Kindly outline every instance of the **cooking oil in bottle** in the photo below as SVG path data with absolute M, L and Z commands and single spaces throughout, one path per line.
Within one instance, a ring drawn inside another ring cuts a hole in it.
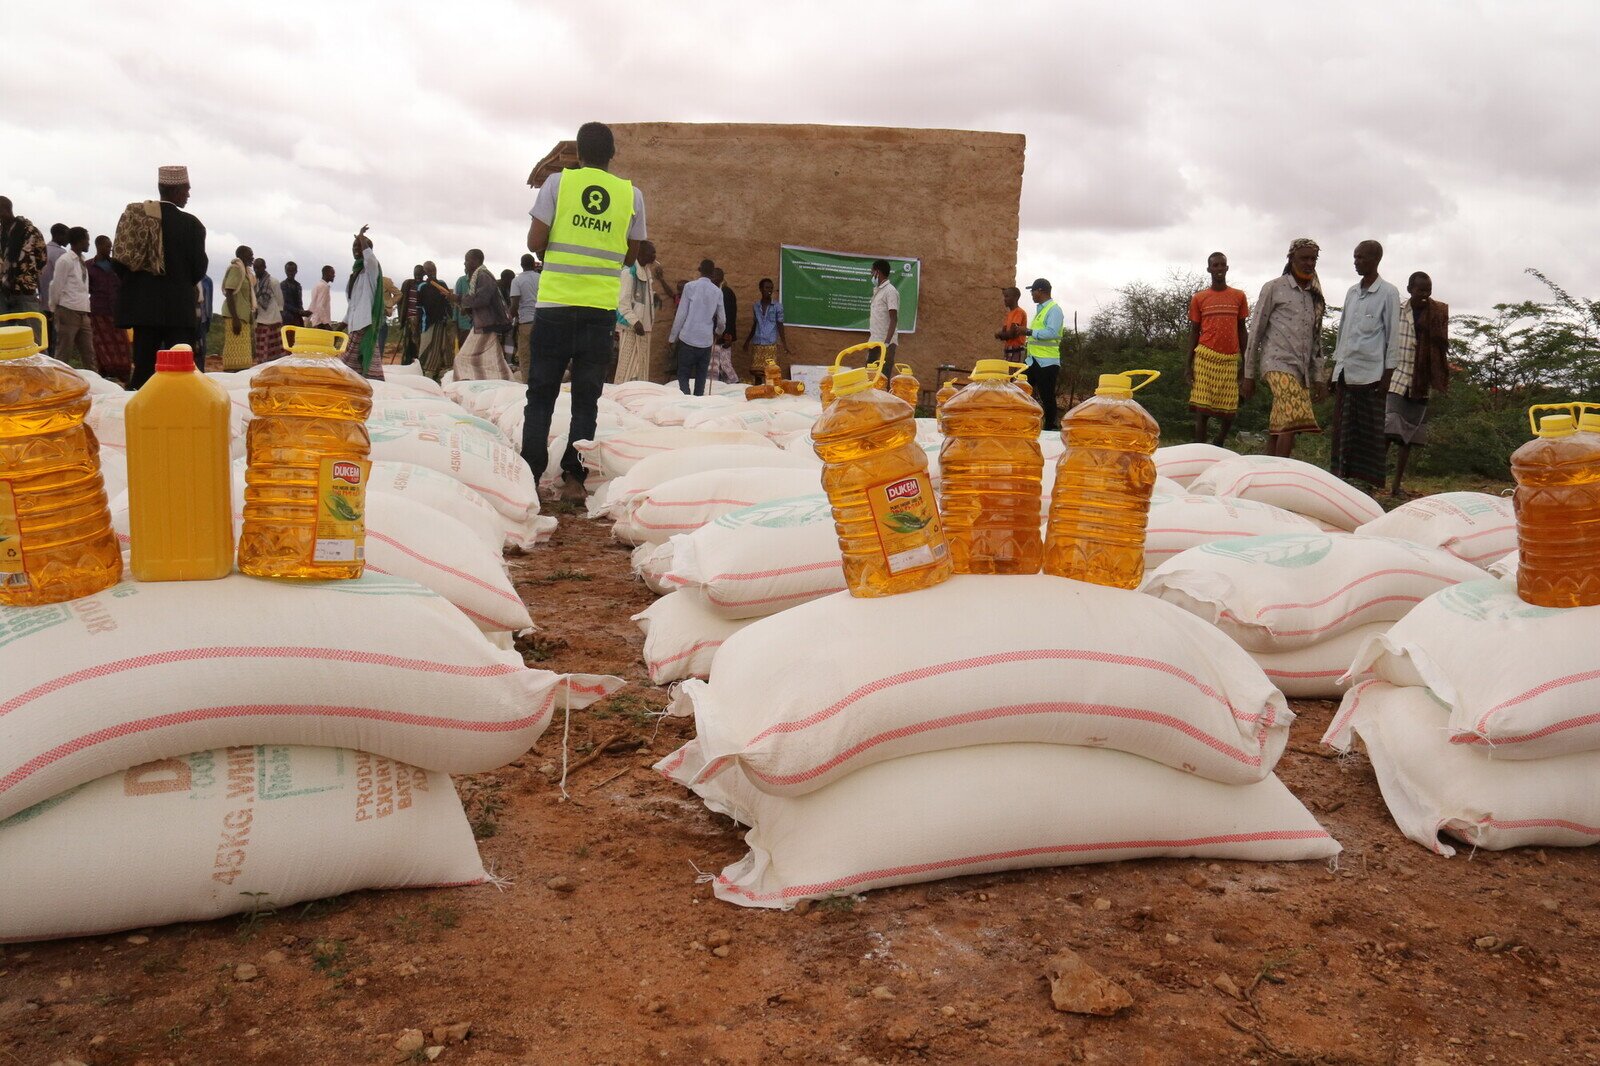
M 1010 377 L 1012 365 L 1004 360 L 979 360 L 971 376 L 973 382 L 946 401 L 938 417 L 944 440 L 940 454 L 942 519 L 955 573 L 1028 574 L 1039 572 L 1044 554 L 1039 519 L 1043 459 L 1038 439 L 1043 419 L 1041 406 L 1020 391 Z
M 1559 608 L 1600 605 L 1600 431 L 1600 421 L 1594 413 L 1584 413 L 1575 425 L 1573 411 L 1576 405 L 1544 404 L 1529 409 L 1536 438 L 1522 445 L 1511 457 L 1512 472 L 1517 484 L 1514 496 L 1520 552 L 1516 587 L 1521 600 L 1537 606 Z M 1553 409 L 1564 413 L 1547 414 L 1535 421 L 1536 412 Z
M 229 575 L 234 565 L 230 440 L 230 399 L 221 385 L 197 371 L 191 347 L 182 345 L 157 353 L 156 372 L 126 405 L 131 572 L 138 581 L 213 580 Z
M 917 443 L 914 409 L 899 398 L 875 388 L 871 368 L 839 369 L 842 359 L 858 351 L 883 348 L 877 343 L 852 347 L 838 354 L 832 376 L 834 399 L 815 424 L 812 435 L 815 451 L 824 463 L 822 482 L 832 504 L 842 554 L 845 579 L 851 594 L 860 597 L 885 596 L 930 587 L 946 580 L 953 571 L 929 475 L 926 454 Z
M 89 596 L 116 584 L 122 576 L 122 557 L 112 525 L 101 473 L 98 441 L 83 421 L 90 408 L 88 384 L 68 366 L 40 352 L 48 340 L 48 326 L 42 313 L 27 312 L 0 315 L 0 606 L 41 606 Z M 37 322 L 40 336 L 37 341 L 30 322 Z
M 1034 397 L 1034 389 L 1026 377 L 1027 363 L 1011 364 L 1016 369 L 1012 376 L 1012 382 L 1029 397 Z
M 962 388 L 969 384 L 969 378 L 958 375 L 945 382 L 937 392 L 935 413 L 936 417 L 942 409 L 944 404 Z
M 1095 395 L 1076 406 L 1063 418 L 1062 433 L 1065 450 L 1059 459 L 1047 530 L 1043 566 L 1045 573 L 1117 588 L 1136 589 L 1143 578 L 1144 540 L 1150 499 L 1156 475 L 1153 454 L 1159 442 L 1159 425 L 1133 397 L 1134 392 L 1160 377 L 1159 371 L 1136 370 L 1100 376 Z M 1145 375 L 1137 388 L 1130 382 L 1131 375 Z
M 914 375 L 911 367 L 906 364 L 897 364 L 895 376 L 890 380 L 889 391 L 915 408 L 920 398 L 920 384 Z
M 350 339 L 342 332 L 288 326 L 282 330 L 287 355 L 253 377 L 249 403 L 256 417 L 248 427 L 244 521 L 239 544 L 239 569 L 251 576 L 308 579 L 359 578 L 364 570 L 364 515 L 370 441 L 365 421 L 372 407 L 372 387 L 340 360 Z

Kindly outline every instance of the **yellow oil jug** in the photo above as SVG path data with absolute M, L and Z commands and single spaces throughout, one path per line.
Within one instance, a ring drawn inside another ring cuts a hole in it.
M 1529 408 L 1530 425 L 1536 436 L 1513 452 L 1510 463 L 1517 486 L 1514 495 L 1520 556 L 1517 574 L 1518 597 L 1535 606 L 1565 608 L 1600 604 L 1600 413 L 1583 410 L 1591 405 L 1545 404 Z M 1540 411 L 1558 411 L 1537 417 Z
M 915 408 L 919 402 L 920 394 L 920 383 L 914 375 L 911 367 L 907 364 L 897 364 L 895 376 L 890 380 L 889 391 Z
M 971 374 L 972 382 L 944 403 L 937 419 L 944 439 L 940 454 L 942 520 L 956 573 L 1029 574 L 1040 571 L 1043 550 L 1039 519 L 1043 463 L 1039 440 L 1043 419 L 1042 407 L 1016 387 L 1010 376 L 1013 365 L 1004 360 L 979 360 Z

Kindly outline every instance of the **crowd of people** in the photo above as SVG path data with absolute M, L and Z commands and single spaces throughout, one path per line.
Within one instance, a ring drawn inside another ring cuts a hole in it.
M 351 338 L 345 361 L 363 375 L 381 379 L 392 314 L 399 332 L 397 358 L 434 377 L 521 379 L 529 384 L 523 453 L 539 475 L 548 463 L 546 436 L 551 411 L 564 378 L 573 383 L 572 441 L 591 433 L 601 384 L 647 378 L 651 335 L 668 299 L 675 303 L 668 340 L 680 389 L 700 396 L 709 380 L 737 382 L 738 300 L 719 265 L 704 258 L 694 279 L 669 283 L 647 234 L 644 192 L 608 170 L 616 149 L 610 128 L 587 122 L 577 133 L 578 166 L 552 175 L 537 191 L 520 272 L 493 273 L 480 249 L 468 249 L 454 286 L 444 284 L 433 261 L 417 264 L 399 287 L 385 276 L 366 225 L 353 236 L 344 321 L 333 321 L 330 297 L 339 272 L 325 264 L 306 301 L 295 262 L 284 262 L 281 280 L 250 246 L 238 246 L 222 277 L 222 369 L 239 370 L 282 355 L 281 326 L 342 327 Z M 1419 271 L 1408 278 L 1406 301 L 1378 272 L 1384 249 L 1375 241 L 1362 241 L 1352 256 L 1358 280 L 1346 294 L 1332 358 L 1324 357 L 1321 328 L 1327 305 L 1317 270 L 1320 247 L 1303 237 L 1291 243 L 1282 273 L 1264 285 L 1252 311 L 1244 292 L 1228 286 L 1228 257 L 1214 252 L 1206 261 L 1211 284 L 1191 297 L 1186 371 L 1196 440 L 1226 441 L 1241 403 L 1252 400 L 1260 379 L 1271 393 L 1269 452 L 1289 457 L 1299 434 L 1321 432 L 1312 401 L 1326 389 L 1333 391 L 1331 468 L 1338 476 L 1382 486 L 1390 443 L 1400 447 L 1392 493 L 1400 496 L 1410 450 L 1425 443 L 1428 397 L 1448 387 L 1448 306 L 1433 299 L 1431 278 Z M 53 355 L 136 389 L 152 374 L 158 350 L 188 343 L 203 370 L 214 307 L 203 224 L 186 209 L 192 192 L 186 167 L 165 165 L 158 172 L 159 200 L 128 204 L 112 237 L 90 238 L 86 227 L 52 224 L 49 239 L 0 196 L 0 312 L 37 311 L 47 315 Z M 1005 288 L 999 341 L 1006 359 L 1023 364 L 1049 430 L 1060 427 L 1058 395 L 1065 318 L 1046 278 L 1029 285 L 1034 313 L 1022 310 L 1020 288 Z M 789 345 L 772 279 L 762 278 L 742 343 L 755 382 Z M 885 344 L 891 366 L 898 352 L 899 297 L 886 260 L 873 263 L 867 339 Z M 585 473 L 571 447 L 561 458 L 564 493 L 581 495 Z

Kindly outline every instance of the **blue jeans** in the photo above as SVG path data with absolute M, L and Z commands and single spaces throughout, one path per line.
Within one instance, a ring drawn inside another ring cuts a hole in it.
M 710 346 L 700 347 L 691 346 L 680 340 L 677 347 L 678 383 L 682 393 L 690 394 L 689 380 L 693 377 L 694 383 L 693 395 L 699 396 L 704 395 L 710 360 Z
M 572 442 L 595 439 L 597 406 L 611 356 L 616 314 L 611 310 L 583 307 L 541 307 L 530 339 L 527 394 L 522 452 L 536 479 L 541 478 L 549 462 L 548 437 L 552 414 L 564 374 L 571 372 L 571 421 L 567 447 L 560 459 L 560 467 L 569 478 L 582 484 L 587 474 Z

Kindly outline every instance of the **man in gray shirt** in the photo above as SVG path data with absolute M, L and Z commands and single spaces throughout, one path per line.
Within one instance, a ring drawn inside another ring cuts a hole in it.
M 1361 280 L 1346 293 L 1334 358 L 1333 381 L 1334 403 L 1330 468 L 1336 476 L 1365 482 L 1371 487 L 1382 487 L 1386 478 L 1385 401 L 1398 354 L 1400 299 L 1397 288 L 1377 275 L 1384 249 L 1376 240 L 1363 240 L 1353 251 L 1354 267 Z
M 1316 268 L 1320 248 L 1311 238 L 1298 238 L 1291 243 L 1283 273 L 1263 286 L 1249 325 L 1242 384 L 1243 399 L 1247 401 L 1254 396 L 1258 371 L 1272 392 L 1273 399 L 1269 423 L 1269 455 L 1290 457 L 1297 434 L 1321 432 L 1312 405 L 1312 388 L 1321 360 L 1320 331 L 1325 301 Z
M 464 265 L 469 281 L 466 293 L 459 297 L 459 308 L 470 315 L 473 325 L 469 337 L 456 356 L 454 367 L 456 380 L 513 379 L 502 353 L 501 335 L 511 322 L 495 276 L 484 264 L 484 253 L 476 248 L 465 252 Z

